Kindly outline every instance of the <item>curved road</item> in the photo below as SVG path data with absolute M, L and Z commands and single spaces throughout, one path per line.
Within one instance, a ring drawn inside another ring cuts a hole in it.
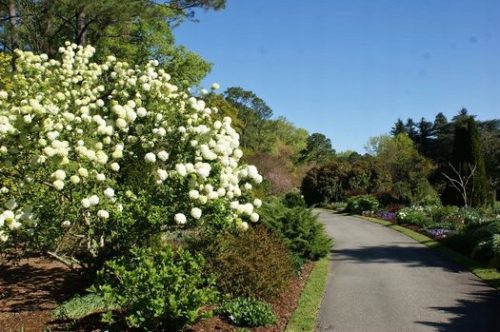
M 333 249 L 326 292 L 321 306 L 317 327 L 317 331 L 342 331 L 355 332 L 384 331 L 500 331 L 500 293 L 482 282 L 472 274 L 419 243 L 391 229 L 354 217 L 338 215 L 326 210 L 316 210 L 330 235 L 334 238 L 335 244 Z

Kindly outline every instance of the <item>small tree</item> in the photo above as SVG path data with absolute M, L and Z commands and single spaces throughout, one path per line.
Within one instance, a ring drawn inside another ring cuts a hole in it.
M 476 169 L 476 165 L 472 166 L 473 165 L 468 164 L 468 173 L 464 172 L 461 167 L 461 165 L 458 166 L 458 169 L 454 167 L 450 162 L 449 164 L 450 168 L 454 174 L 450 176 L 443 172 L 442 174 L 459 193 L 463 200 L 464 206 L 467 207 L 469 206 L 469 199 L 473 196 L 474 188 L 469 185 L 470 181 L 474 176 Z

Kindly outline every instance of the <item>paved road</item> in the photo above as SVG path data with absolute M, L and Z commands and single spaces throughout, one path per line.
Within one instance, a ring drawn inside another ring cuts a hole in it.
M 335 241 L 330 268 L 326 293 L 322 303 L 318 320 L 318 331 L 336 331 L 361 332 L 378 331 L 384 332 L 397 331 L 500 331 L 500 292 L 481 282 L 478 278 L 429 249 L 413 240 L 391 229 L 353 217 L 337 215 L 325 210 L 318 210 L 320 218 Z

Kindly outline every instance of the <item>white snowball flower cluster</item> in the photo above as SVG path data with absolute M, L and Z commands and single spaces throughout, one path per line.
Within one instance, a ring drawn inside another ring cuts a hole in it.
M 133 67 L 111 56 L 103 63 L 99 64 L 89 61 L 95 51 L 91 46 L 82 47 L 67 43 L 60 51 L 61 59 L 55 60 L 28 52 L 16 51 L 16 70 L 10 91 L 0 91 L 0 184 L 0 243 L 7 241 L 12 233 L 20 229 L 36 229 L 45 223 L 55 222 L 63 232 L 74 228 L 88 230 L 105 222 L 110 224 L 128 210 L 128 204 L 144 192 L 163 194 L 161 206 L 166 211 L 163 223 L 167 225 L 195 225 L 200 220 L 210 222 L 214 204 L 231 206 L 230 214 L 223 219 L 243 230 L 249 227 L 247 221 L 256 222 L 259 218 L 255 210 L 262 204 L 258 199 L 250 203 L 252 183 L 259 183 L 263 180 L 256 167 L 239 163 L 243 154 L 239 146 L 239 135 L 231 125 L 231 118 L 219 116 L 217 110 L 208 107 L 203 100 L 193 97 L 170 82 L 170 75 L 158 66 L 158 61 L 152 61 L 146 65 Z M 58 203 L 49 219 L 47 210 L 42 221 L 37 212 L 41 207 L 36 200 L 53 197 Z M 106 243 L 107 233 L 98 234 L 88 231 L 89 248 L 96 243 Z M 144 184 L 144 188 L 128 187 L 131 182 Z M 212 89 L 219 89 L 218 84 L 213 84 Z

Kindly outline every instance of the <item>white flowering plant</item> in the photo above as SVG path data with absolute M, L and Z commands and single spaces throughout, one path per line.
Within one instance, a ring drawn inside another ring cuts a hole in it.
M 16 70 L 9 90 L 0 92 L 0 250 L 5 251 L 16 246 L 22 249 L 47 250 L 91 262 L 101 256 L 112 255 L 148 241 L 150 237 L 162 232 L 193 227 L 209 223 L 220 228 L 232 227 L 245 230 L 250 222 L 258 222 L 257 207 L 251 196 L 252 184 L 262 182 L 262 177 L 254 166 L 241 163 L 242 152 L 239 147 L 239 135 L 232 127 L 230 118 L 224 118 L 214 109 L 206 107 L 205 103 L 170 83 L 170 77 L 154 60 L 143 66 L 131 66 L 110 56 L 101 64 L 90 62 L 95 49 L 90 46 L 83 47 L 68 43 L 60 49 L 61 60 L 48 59 L 46 55 L 36 55 L 30 52 L 16 51 Z

